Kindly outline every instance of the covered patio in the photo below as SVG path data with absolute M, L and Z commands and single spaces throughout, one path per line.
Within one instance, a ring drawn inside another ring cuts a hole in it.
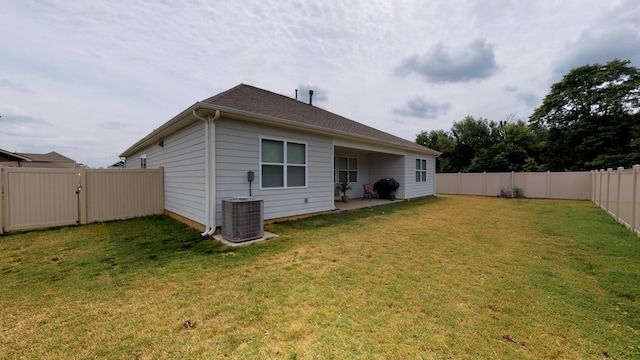
M 355 200 L 362 197 L 364 184 L 374 185 L 378 181 L 385 178 L 393 178 L 400 183 L 401 186 L 397 194 L 397 198 L 404 198 L 405 177 L 403 171 L 406 167 L 405 162 L 405 156 L 391 152 L 389 153 L 380 152 L 379 149 L 359 148 L 343 146 L 334 146 L 334 184 L 348 182 L 352 188 L 346 193 L 351 199 Z

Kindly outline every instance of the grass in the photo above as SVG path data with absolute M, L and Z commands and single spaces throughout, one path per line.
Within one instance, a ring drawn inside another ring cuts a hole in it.
M 229 248 L 213 241 L 184 242 L 199 234 L 168 218 L 156 217 L 0 236 L 0 359 L 75 358 L 278 358 L 439 359 L 492 358 L 627 359 L 640 358 L 640 240 L 591 203 L 575 201 L 521 200 L 458 196 L 439 197 L 281 223 L 267 227 L 281 237 L 243 248 Z

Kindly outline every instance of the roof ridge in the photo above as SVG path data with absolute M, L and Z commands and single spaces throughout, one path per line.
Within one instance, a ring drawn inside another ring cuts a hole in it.
M 169 126 L 183 119 L 187 119 L 190 111 L 206 104 L 221 109 L 232 109 L 240 112 L 249 118 L 255 118 L 272 122 L 276 125 L 280 123 L 297 123 L 302 128 L 321 130 L 328 136 L 337 135 L 360 140 L 379 142 L 383 144 L 400 147 L 409 150 L 436 155 L 440 154 L 440 152 L 400 137 L 348 118 L 325 109 L 299 100 L 295 98 L 251 85 L 241 83 L 233 87 L 199 102 L 188 109 L 142 139 L 124 152 L 121 156 L 127 156 L 144 145 L 155 140 L 159 133 L 169 132 Z
M 227 96 L 231 93 L 241 88 L 249 88 L 258 91 L 266 93 L 270 95 L 275 95 L 286 98 L 286 99 L 296 101 L 301 103 L 306 105 L 306 103 L 294 98 L 293 97 L 278 93 L 268 90 L 257 87 L 253 85 L 243 83 L 239 83 L 239 84 L 229 89 L 204 100 L 201 102 L 207 102 L 215 99 L 216 100 L 221 99 Z
M 409 140 L 383 131 L 373 127 L 332 112 L 326 109 L 299 100 L 292 97 L 254 86 L 242 83 L 230 89 L 202 101 L 201 102 L 245 111 L 249 113 L 297 122 L 303 124 L 316 126 L 331 130 L 380 141 L 385 141 L 416 149 L 425 147 Z
M 231 88 L 219 93 L 212 96 L 201 101 L 202 102 L 206 102 L 213 101 L 224 98 L 225 96 L 239 88 L 246 85 L 242 83 L 239 84 Z
M 63 162 L 71 161 L 75 162 L 76 161 L 55 151 L 51 151 L 47 153 L 15 153 L 21 156 L 29 158 L 32 161 L 45 161 L 52 162 L 65 161 Z

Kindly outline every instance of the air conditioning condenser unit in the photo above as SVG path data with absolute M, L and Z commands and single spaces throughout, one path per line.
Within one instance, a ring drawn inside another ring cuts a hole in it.
M 247 241 L 263 237 L 264 235 L 263 204 L 263 199 L 258 200 L 252 197 L 237 197 L 239 198 L 225 199 L 222 200 L 222 235 L 224 239 L 235 243 Z

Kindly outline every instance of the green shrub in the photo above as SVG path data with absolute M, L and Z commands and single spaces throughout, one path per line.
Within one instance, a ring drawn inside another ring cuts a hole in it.
M 513 189 L 512 190 L 502 189 L 500 190 L 500 194 L 499 196 L 503 198 L 524 198 L 524 190 L 521 188 L 517 187 L 513 187 Z
M 514 187 L 513 190 L 513 197 L 518 198 L 524 198 L 524 190 L 518 187 Z

